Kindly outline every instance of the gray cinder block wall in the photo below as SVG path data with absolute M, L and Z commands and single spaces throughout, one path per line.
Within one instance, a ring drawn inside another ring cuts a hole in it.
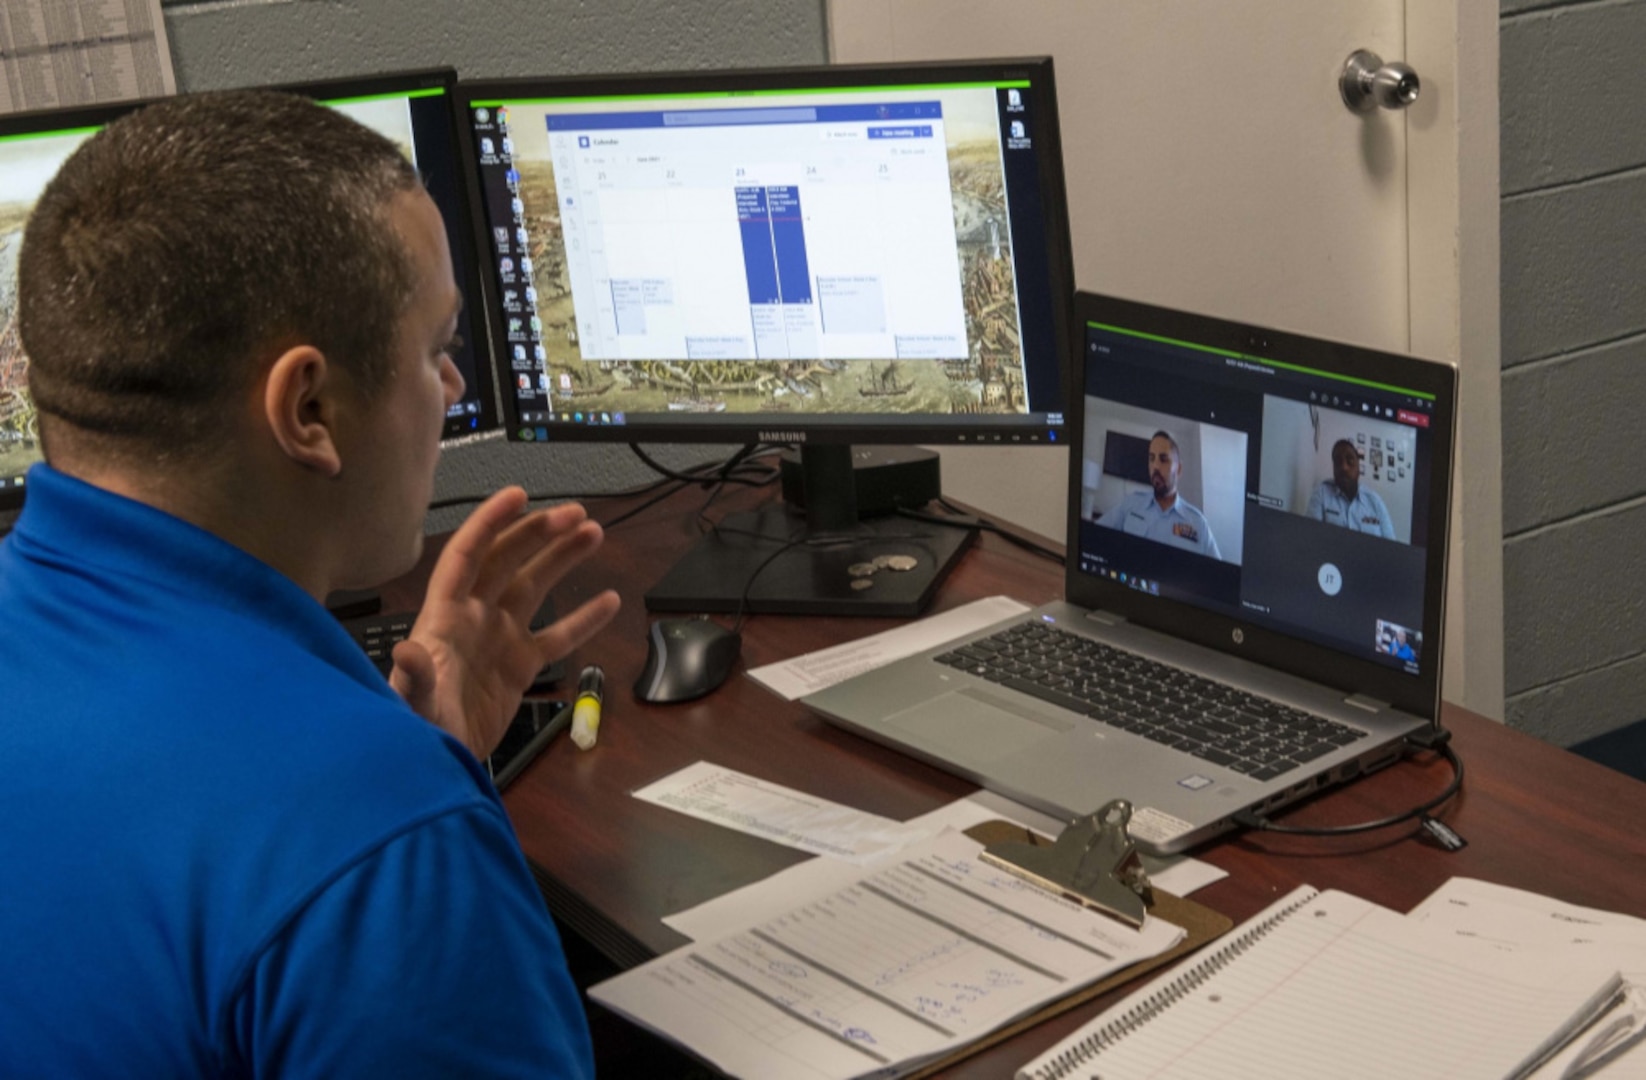
M 1503 484 L 1507 722 L 1564 746 L 1646 717 L 1646 474 L 1637 449 L 1646 421 L 1646 94 L 1639 89 L 1639 53 L 1646 48 L 1646 0 L 1502 0 L 1500 30 Z

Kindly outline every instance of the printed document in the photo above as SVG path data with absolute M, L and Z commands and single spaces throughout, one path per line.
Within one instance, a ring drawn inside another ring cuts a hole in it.
M 1051 894 L 979 861 L 980 845 L 959 834 L 950 833 L 864 874 L 853 884 L 715 942 L 691 944 L 590 989 L 590 997 L 692 1050 L 732 1076 L 828 1080 L 908 1071 L 1124 967 L 1175 945 L 1185 931 L 1153 917 L 1140 930 Z

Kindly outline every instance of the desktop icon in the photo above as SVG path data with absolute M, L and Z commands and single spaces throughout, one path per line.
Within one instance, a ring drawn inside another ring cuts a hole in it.
M 480 107 L 475 110 L 475 119 L 478 124 L 486 124 L 490 122 L 491 116 L 488 108 Z
M 525 361 L 527 357 L 524 345 L 516 344 L 513 349 L 513 356 L 516 361 Z
M 1022 139 L 1026 138 L 1026 132 L 1025 125 L 1020 121 L 1012 121 L 1010 125 L 1011 135 L 1012 139 Z
M 577 411 L 574 415 L 574 422 L 581 423 L 583 420 L 583 413 Z
M 492 156 L 495 152 L 495 147 L 492 139 L 483 137 L 480 141 L 480 152 L 482 156 Z
M 513 148 L 512 139 L 506 136 L 501 139 L 501 145 L 502 153 L 506 155 L 513 155 Z
M 621 425 L 625 423 L 625 414 L 622 412 L 617 412 L 613 414 L 613 422 L 616 424 Z
M 503 257 L 499 263 L 501 273 L 506 275 L 514 273 L 515 265 L 514 260 L 509 257 Z
M 1021 92 L 1017 89 L 1008 89 L 1007 94 L 1008 109 L 1018 109 L 1022 107 Z
M 578 144 L 579 148 L 590 148 L 590 140 L 588 136 L 578 136 Z
M 611 414 L 604 411 L 601 415 L 601 422 L 604 424 L 611 424 Z

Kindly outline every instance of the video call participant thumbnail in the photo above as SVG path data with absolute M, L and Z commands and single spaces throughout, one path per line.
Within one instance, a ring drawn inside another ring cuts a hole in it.
M 1332 452 L 1333 478 L 1319 483 L 1311 495 L 1306 512 L 1309 517 L 1356 531 L 1380 536 L 1386 539 L 1395 539 L 1396 535 L 1389 511 L 1383 499 L 1374 489 L 1360 485 L 1361 458 L 1357 447 L 1349 439 L 1340 439 L 1334 444 Z
M 1149 443 L 1148 466 L 1151 491 L 1133 492 L 1099 518 L 1097 524 L 1216 559 L 1223 558 L 1204 514 L 1180 495 L 1178 489 L 1181 476 L 1181 453 L 1175 438 L 1161 429 L 1153 435 Z

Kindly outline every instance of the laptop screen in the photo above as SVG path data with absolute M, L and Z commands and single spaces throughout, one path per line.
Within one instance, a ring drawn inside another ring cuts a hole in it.
M 1070 577 L 1126 588 L 1137 602 L 1124 605 L 1137 621 L 1187 605 L 1228 629 L 1215 644 L 1227 647 L 1255 628 L 1425 682 L 1436 678 L 1446 530 L 1446 499 L 1450 457 L 1450 368 L 1421 361 L 1239 327 L 1122 303 L 1107 311 L 1085 311 L 1083 425 Z

